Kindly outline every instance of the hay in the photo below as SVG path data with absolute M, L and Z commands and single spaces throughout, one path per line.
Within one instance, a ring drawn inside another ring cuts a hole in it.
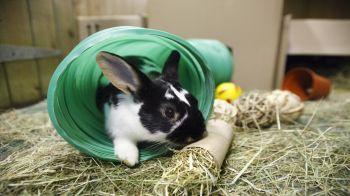
M 151 192 L 154 184 L 162 173 L 163 164 L 167 158 L 162 158 L 148 162 L 135 169 L 131 169 L 122 165 L 109 162 L 105 162 L 83 155 L 69 145 L 55 133 L 54 129 L 50 123 L 46 112 L 40 112 L 32 114 L 26 114 L 16 111 L 11 111 L 0 115 L 0 139 L 1 143 L 0 150 L 1 154 L 0 165 L 0 193 L 8 195 L 23 193 L 33 194 L 46 193 L 57 193 L 55 194 L 70 193 L 97 194 L 102 195 L 115 192 L 121 194 Z
M 156 184 L 154 189 L 156 194 L 161 195 L 209 195 L 212 191 L 213 185 L 215 185 L 218 179 L 219 174 L 219 170 L 214 159 L 211 155 L 207 150 L 197 147 L 191 147 L 176 153 L 171 160 L 171 164 L 163 174 L 160 180 Z
M 213 190 L 208 190 L 215 194 L 228 194 L 255 195 L 259 194 L 290 195 L 315 194 L 346 195 L 350 194 L 350 95 L 348 91 L 341 90 L 332 94 L 329 100 L 306 103 L 304 113 L 298 121 L 293 124 L 281 124 L 280 129 L 275 125 L 267 129 L 258 130 L 250 128 L 235 134 L 235 138 L 222 167 L 220 176 Z M 93 194 L 97 195 L 124 194 L 156 194 L 155 185 L 161 178 L 166 168 L 179 158 L 163 157 L 142 163 L 139 167 L 129 168 L 120 164 L 102 161 L 83 155 L 69 145 L 56 134 L 48 120 L 47 113 L 41 110 L 28 113 L 17 110 L 12 110 L 0 115 L 0 193 L 5 195 L 22 194 Z M 203 194 L 206 187 L 197 187 L 198 191 L 203 190 Z M 194 177 L 193 182 L 200 180 L 200 178 Z

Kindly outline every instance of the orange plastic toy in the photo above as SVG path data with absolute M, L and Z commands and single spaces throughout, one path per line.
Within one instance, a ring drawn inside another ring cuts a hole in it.
M 309 100 L 314 100 L 326 97 L 329 95 L 331 88 L 331 81 L 328 79 L 317 74 L 312 70 L 307 68 L 295 68 L 288 72 L 285 77 L 282 88 L 284 90 L 288 90 L 294 93 L 300 97 L 302 101 Z

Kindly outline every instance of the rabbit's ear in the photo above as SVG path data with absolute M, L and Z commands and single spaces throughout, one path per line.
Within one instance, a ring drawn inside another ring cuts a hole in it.
M 123 58 L 119 56 L 105 51 L 101 51 L 96 57 L 96 60 L 103 73 L 112 84 L 117 88 L 127 94 L 131 93 L 134 94 L 143 86 L 149 83 L 150 81 L 146 76 L 133 66 L 127 63 Z
M 164 80 L 173 81 L 177 81 L 178 79 L 178 69 L 180 57 L 180 53 L 178 51 L 174 50 L 170 53 L 170 54 L 164 65 L 163 71 L 162 73 L 162 77 Z

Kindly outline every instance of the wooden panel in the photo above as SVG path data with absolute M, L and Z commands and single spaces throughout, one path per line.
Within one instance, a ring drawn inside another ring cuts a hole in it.
M 3 43 L 9 44 L 28 45 L 32 45 L 32 36 L 30 26 L 30 16 L 28 12 L 28 6 L 26 0 L 18 0 L 14 1 L 4 0 L 0 0 L 0 16 L 1 20 L 0 27 L 0 42 Z M 32 60 L 25 61 L 20 61 L 5 63 L 7 75 L 9 80 L 9 86 L 10 96 L 14 105 L 21 105 L 33 102 L 38 100 L 41 96 L 40 89 L 40 85 L 38 77 L 38 72 L 36 62 Z
M 88 15 L 87 12 L 88 3 L 87 2 L 89 1 L 85 0 L 72 0 L 76 15 L 77 16 L 84 16 Z
M 143 27 L 143 19 L 141 16 L 137 15 L 104 15 L 102 16 L 78 16 L 79 37 L 80 39 L 81 40 L 94 33 L 100 30 L 101 30 L 112 27 L 121 26 L 132 26 Z
M 88 15 L 105 15 L 112 14 L 113 12 L 113 10 L 117 10 L 118 8 L 119 7 L 115 6 L 114 2 L 107 0 L 93 1 L 95 0 L 87 0 L 87 11 Z
M 78 42 L 77 26 L 74 8 L 72 0 L 53 0 L 53 7 L 55 19 L 56 30 L 57 34 L 56 33 L 57 42 L 57 46 L 63 53 L 63 57 L 67 55 L 74 47 Z
M 283 1 L 279 0 L 222 0 L 218 1 L 208 0 L 179 0 L 175 1 L 171 0 L 150 0 L 148 3 L 149 27 L 164 30 L 188 38 L 208 38 L 217 39 L 229 45 L 233 48 L 235 65 L 234 70 L 234 81 L 241 85 L 245 89 L 269 89 L 273 88 L 276 61 L 281 21 L 282 21 Z
M 73 0 L 75 7 L 77 16 L 84 16 L 101 15 L 105 15 L 116 14 L 113 12 L 117 12 L 119 9 L 117 5 L 117 0 L 111 0 L 113 1 L 107 0 L 101 0 L 97 1 L 93 0 Z
M 6 76 L 4 64 L 0 63 L 0 109 L 7 108 L 11 105 L 11 103 L 9 93 L 7 81 L 7 77 Z
M 31 17 L 31 21 L 33 37 L 33 41 L 35 46 L 49 48 L 57 48 L 56 43 L 55 22 L 53 12 L 53 8 L 52 1 L 44 0 L 37 0 L 33 1 L 29 1 L 29 8 Z M 46 96 L 48 85 L 52 74 L 57 66 L 59 62 L 58 57 L 53 58 L 39 59 L 37 60 L 39 71 L 39 78 L 42 95 Z
M 291 21 L 290 25 L 289 42 L 289 47 L 288 54 L 293 55 L 323 55 L 346 56 L 350 56 L 350 20 L 340 20 L 332 19 L 334 20 L 318 19 L 297 19 Z

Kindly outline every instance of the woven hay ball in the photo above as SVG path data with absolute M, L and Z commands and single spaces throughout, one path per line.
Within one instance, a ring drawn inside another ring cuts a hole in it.
M 219 119 L 224 121 L 228 123 L 229 124 L 234 125 L 236 120 L 236 118 L 235 118 L 238 112 L 238 109 L 232 105 L 227 103 L 226 101 L 218 99 L 216 99 L 213 106 L 213 110 L 211 115 L 209 119 Z
M 237 109 L 237 113 L 235 121 L 235 125 L 239 127 L 248 128 L 268 127 L 268 126 L 272 125 L 275 120 L 275 107 L 271 103 L 267 101 L 267 97 L 268 93 L 258 92 L 254 91 L 248 93 L 236 100 L 233 104 Z
M 298 96 L 293 93 L 289 91 L 283 90 L 274 90 L 266 96 L 266 98 L 269 103 L 269 104 L 274 105 L 277 111 L 281 117 L 282 121 L 291 121 L 295 120 L 302 114 L 304 106 L 303 102 L 302 102 Z

